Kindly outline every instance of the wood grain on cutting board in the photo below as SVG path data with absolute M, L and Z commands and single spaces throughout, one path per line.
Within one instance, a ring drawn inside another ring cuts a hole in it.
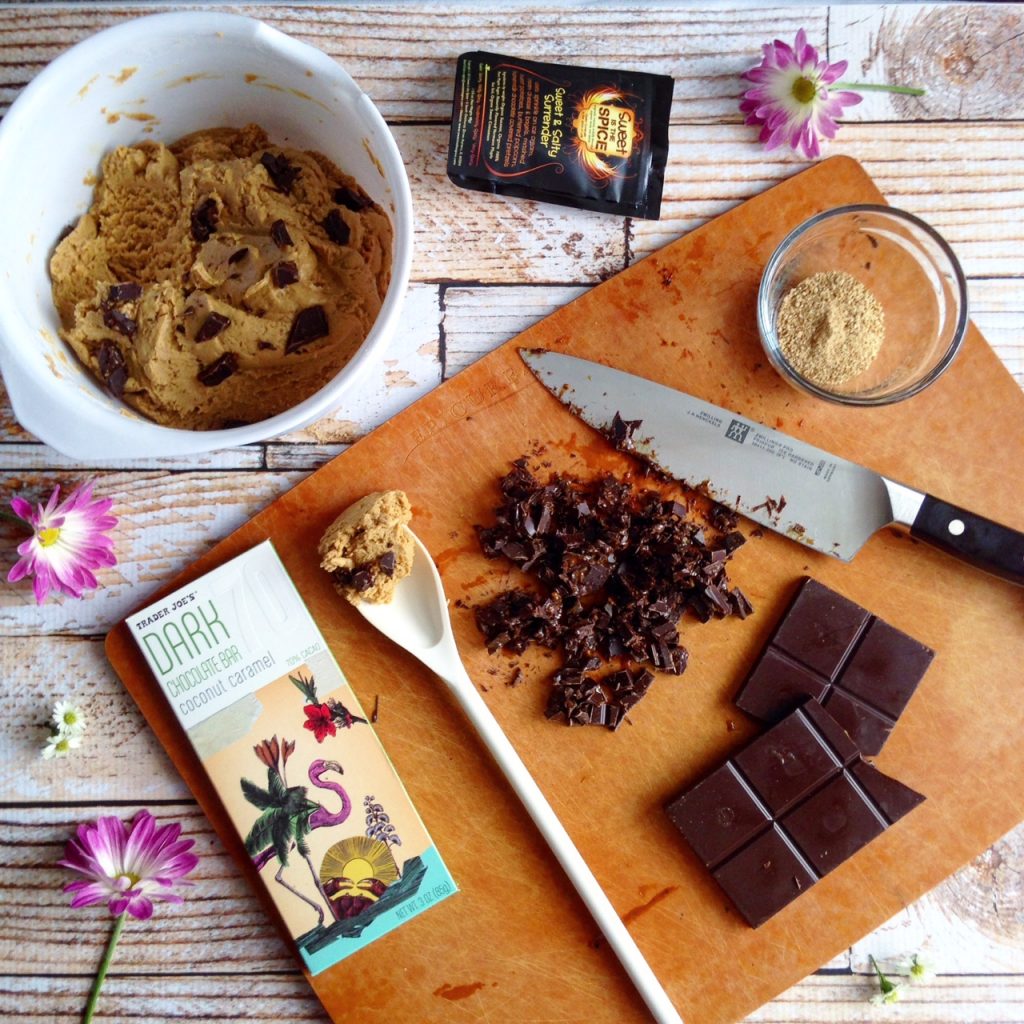
M 415 507 L 414 527 L 439 562 L 466 666 L 688 1023 L 733 1022 L 812 970 L 940 881 L 1024 818 L 1024 781 L 1015 750 L 1023 725 L 1019 669 L 1024 657 L 1024 592 L 961 565 L 894 530 L 883 530 L 847 565 L 771 534 L 751 539 L 731 560 L 730 575 L 756 605 L 750 619 L 684 624 L 691 665 L 682 677 L 661 677 L 619 732 L 566 728 L 543 719 L 550 660 L 487 655 L 470 609 L 513 579 L 506 566 L 480 556 L 472 526 L 490 521 L 499 478 L 513 458 L 529 453 L 539 470 L 569 469 L 583 476 L 636 469 L 546 392 L 519 361 L 518 346 L 558 348 L 624 368 L 677 387 L 1022 529 L 1017 480 L 1024 439 L 1024 397 L 974 328 L 956 364 L 932 389 L 905 403 L 883 409 L 847 409 L 820 403 L 787 387 L 768 365 L 757 340 L 755 300 L 761 268 L 784 233 L 815 212 L 847 203 L 882 201 L 878 191 L 856 162 L 840 156 L 822 163 L 709 223 L 589 292 L 429 394 L 269 506 L 168 587 L 175 587 L 270 536 L 365 706 L 380 697 L 379 733 L 462 892 L 310 982 L 336 1021 L 640 1022 L 647 1012 L 505 782 L 436 678 L 366 627 L 317 567 L 316 541 L 339 509 L 371 489 L 403 487 Z M 756 931 L 748 928 L 662 815 L 662 802 L 712 769 L 758 731 L 730 700 L 799 579 L 813 575 L 938 650 L 936 659 L 876 764 L 927 796 L 926 803 Z M 110 659 L 240 864 L 253 873 L 184 739 L 122 625 L 107 638 Z M 525 682 L 506 685 L 521 662 Z

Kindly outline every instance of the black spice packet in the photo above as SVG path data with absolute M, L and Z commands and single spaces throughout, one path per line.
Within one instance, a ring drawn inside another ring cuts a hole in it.
M 583 209 L 655 220 L 659 218 L 668 143 L 668 129 L 674 80 L 670 77 L 642 72 L 579 67 L 517 59 L 481 50 L 460 55 L 457 68 L 448 161 L 448 177 L 460 187 L 518 197 L 536 199 Z

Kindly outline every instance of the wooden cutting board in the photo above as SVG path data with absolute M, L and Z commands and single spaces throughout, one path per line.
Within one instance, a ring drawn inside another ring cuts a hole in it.
M 277 500 L 167 587 L 176 587 L 270 536 L 366 708 L 379 697 L 379 733 L 462 892 L 310 982 L 335 1020 L 626 1023 L 650 1018 L 513 794 L 439 681 L 372 631 L 336 594 L 317 564 L 316 541 L 339 510 L 371 489 L 403 488 L 414 503 L 414 527 L 436 557 L 451 602 L 456 634 L 467 668 L 689 1024 L 735 1021 L 810 972 L 944 879 L 1024 818 L 1024 777 L 1018 757 L 1024 726 L 1024 591 L 974 571 L 890 529 L 879 532 L 851 564 L 842 564 L 773 534 L 751 539 L 732 559 L 730 575 L 756 605 L 752 618 L 684 626 L 691 665 L 682 677 L 661 677 L 619 732 L 563 726 L 543 719 L 551 660 L 487 655 L 470 609 L 509 582 L 507 567 L 480 556 L 473 526 L 491 521 L 499 476 L 523 453 L 536 465 L 590 476 L 606 469 L 628 475 L 635 467 L 574 418 L 534 380 L 516 355 L 517 346 L 558 348 L 632 370 L 699 396 L 1022 529 L 1018 476 L 1024 451 L 1024 396 L 973 326 L 955 366 L 929 392 L 885 409 L 849 409 L 824 404 L 789 389 L 766 363 L 756 335 L 755 298 L 762 266 L 783 235 L 812 213 L 846 203 L 884 201 L 861 166 L 836 156 L 739 206 L 594 289 L 447 382 Z M 927 802 L 758 930 L 748 928 L 663 816 L 662 803 L 714 767 L 758 730 L 730 701 L 802 575 L 813 575 L 936 649 L 938 656 L 878 760 L 878 767 L 928 796 Z M 254 878 L 248 860 L 122 624 L 107 637 L 108 656 L 245 873 Z M 525 681 L 507 685 L 521 662 Z

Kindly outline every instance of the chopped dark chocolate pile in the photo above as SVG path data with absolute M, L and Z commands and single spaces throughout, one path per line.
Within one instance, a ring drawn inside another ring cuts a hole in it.
M 138 300 L 142 295 L 143 290 L 140 284 L 129 282 L 124 282 L 111 285 L 108 293 L 107 302 L 114 305 L 126 302 Z
M 505 557 L 535 578 L 544 589 L 541 594 L 513 588 L 475 609 L 475 619 L 491 652 L 503 649 L 520 654 L 532 644 L 564 650 L 564 664 L 555 674 L 547 717 L 563 716 L 571 724 L 599 724 L 616 728 L 622 717 L 647 691 L 653 676 L 641 670 L 615 672 L 599 681 L 589 674 L 614 658 L 645 664 L 676 675 L 685 671 L 688 653 L 681 643 L 677 623 L 688 607 L 701 619 L 749 614 L 752 608 L 740 591 L 730 589 L 725 569 L 729 553 L 725 546 L 709 545 L 700 526 L 686 519 L 686 506 L 649 490 L 637 494 L 630 485 L 607 475 L 589 484 L 555 474 L 547 485 L 537 481 L 520 458 L 500 483 L 504 501 L 495 511 L 496 524 L 476 529 L 483 552 L 488 558 Z
M 121 311 L 102 304 L 103 321 L 106 326 L 130 338 L 137 333 L 137 321 Z
M 338 209 L 332 209 L 324 219 L 322 225 L 330 240 L 340 245 L 344 245 L 348 243 L 350 235 L 350 228 Z
M 297 351 L 305 345 L 328 335 L 329 331 L 327 316 L 322 306 L 316 305 L 300 310 L 296 315 L 286 340 L 285 350 L 286 354 L 291 354 Z
M 290 163 L 288 159 L 282 155 L 272 153 L 268 151 L 262 154 L 260 161 L 276 188 L 284 194 L 290 194 L 295 182 L 301 173 L 301 169 Z
M 278 288 L 283 288 L 295 283 L 299 280 L 299 271 L 296 263 L 291 261 L 283 261 L 274 265 L 271 271 L 271 277 L 273 285 Z
M 225 352 L 212 363 L 200 370 L 196 379 L 205 386 L 212 387 L 220 384 L 235 373 L 238 367 L 238 356 L 231 352 Z
M 216 312 L 211 312 L 207 317 L 199 328 L 195 336 L 195 342 L 200 343 L 212 339 L 229 326 L 231 322 L 229 318 Z
M 100 344 L 97 355 L 97 362 L 100 375 L 108 388 L 115 397 L 122 397 L 128 374 L 124 356 L 117 344 L 113 340 L 105 339 Z
M 293 245 L 293 241 L 283 220 L 279 219 L 272 223 L 270 231 L 270 235 L 272 240 L 278 248 L 283 249 Z
M 217 202 L 213 197 L 208 197 L 195 208 L 191 215 L 191 233 L 194 240 L 201 243 L 207 242 L 214 232 L 219 219 L 219 211 Z
M 345 186 L 339 186 L 333 193 L 333 202 L 353 212 L 360 212 L 371 207 L 374 203 L 368 196 L 355 189 Z

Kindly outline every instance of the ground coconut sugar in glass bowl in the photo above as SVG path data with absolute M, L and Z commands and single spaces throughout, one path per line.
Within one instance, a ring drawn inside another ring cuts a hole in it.
M 793 230 L 776 249 L 764 270 L 758 295 L 757 316 L 762 345 L 773 366 L 793 387 L 821 398 L 842 404 L 876 406 L 904 400 L 928 387 L 950 366 L 964 340 L 968 317 L 966 280 L 955 254 L 940 235 L 914 215 L 883 205 L 842 206 L 816 215 Z

